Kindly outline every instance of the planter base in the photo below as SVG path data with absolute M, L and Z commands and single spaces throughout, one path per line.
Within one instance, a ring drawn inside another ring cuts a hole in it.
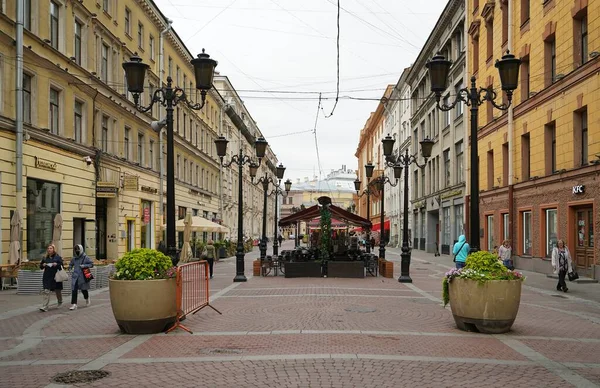
M 506 320 L 491 320 L 467 318 L 453 315 L 457 328 L 464 331 L 475 332 L 486 334 L 500 334 L 509 332 L 514 322 L 514 319 Z
M 166 318 L 153 320 L 133 321 L 128 321 L 116 319 L 118 325 L 120 329 L 123 333 L 132 334 L 152 334 L 166 331 L 168 329 L 175 324 L 175 317 Z

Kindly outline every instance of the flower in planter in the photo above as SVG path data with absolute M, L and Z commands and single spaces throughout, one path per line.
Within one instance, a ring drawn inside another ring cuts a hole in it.
M 498 261 L 495 255 L 486 251 L 480 251 L 470 254 L 467 258 L 465 267 L 461 269 L 453 268 L 444 274 L 442 296 L 444 307 L 449 303 L 449 285 L 452 281 L 452 279 L 457 278 L 475 280 L 482 283 L 491 280 L 519 280 L 523 281 L 526 278 L 519 272 L 507 269 L 502 263 Z

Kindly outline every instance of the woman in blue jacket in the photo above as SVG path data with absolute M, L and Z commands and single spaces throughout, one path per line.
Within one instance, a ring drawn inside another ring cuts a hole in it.
M 80 289 L 86 301 L 86 306 L 89 306 L 91 302 L 88 292 L 90 286 L 89 281 L 86 280 L 82 270 L 85 268 L 93 268 L 93 261 L 85 254 L 82 245 L 76 245 L 74 248 L 74 256 L 70 262 L 69 269 L 72 270 L 71 285 L 72 290 L 71 305 L 70 310 L 74 310 L 77 309 L 77 297 L 78 291 Z
M 466 243 L 466 238 L 464 235 L 460 235 L 458 241 L 453 248 L 453 253 L 455 256 L 456 269 L 462 269 L 465 265 L 466 259 L 470 251 L 470 247 L 468 243 Z

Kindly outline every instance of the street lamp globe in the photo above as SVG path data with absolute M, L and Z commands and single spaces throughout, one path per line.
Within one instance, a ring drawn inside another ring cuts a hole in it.
M 249 166 L 250 175 L 253 180 L 256 176 L 258 171 L 259 165 L 256 163 L 252 162 Z
M 287 179 L 284 183 L 285 191 L 288 192 L 291 190 L 292 182 L 290 179 Z
M 256 155 L 259 159 L 259 160 L 263 158 L 265 156 L 268 143 L 263 137 L 259 137 L 259 138 L 255 140 L 255 143 Z
M 283 179 L 286 168 L 280 163 L 279 166 L 276 167 L 276 176 L 279 180 Z
M 383 140 L 382 138 L 383 149 L 383 153 L 386 158 L 391 156 L 393 151 L 393 147 L 395 142 L 395 139 L 388 134 Z
M 451 60 L 447 60 L 443 55 L 439 54 L 434 56 L 431 60 L 426 63 L 426 66 L 429 71 L 431 90 L 433 92 L 437 95 L 440 95 L 446 90 L 448 82 L 448 77 L 449 71 L 452 64 Z
M 142 60 L 138 55 L 133 55 L 128 62 L 124 62 L 122 66 L 125 72 L 127 84 L 128 91 L 134 94 L 140 94 L 144 92 L 144 83 L 146 72 L 150 66 L 142 62 Z
M 434 144 L 434 141 L 428 138 L 426 138 L 420 142 L 421 152 L 423 157 L 426 159 L 430 157 L 432 153 L 432 149 Z
M 371 163 L 367 163 L 369 164 L 365 165 L 365 170 L 367 178 L 372 178 L 375 166 Z
M 507 53 L 503 56 L 501 60 L 496 60 L 495 66 L 499 72 L 502 90 L 511 92 L 517 88 L 519 71 L 521 60 L 517 58 L 512 54 L 508 50 Z
M 361 187 L 361 181 L 357 178 L 354 182 L 354 187 L 356 192 L 358 193 L 360 191 Z
M 215 67 L 217 66 L 217 61 L 211 59 L 209 55 L 205 53 L 205 49 L 202 49 L 202 53 L 197 55 L 197 58 L 191 59 L 191 64 L 193 65 L 194 69 L 196 84 L 196 88 L 200 90 L 208 90 L 212 87 Z
M 398 164 L 395 164 L 393 167 L 394 174 L 394 178 L 397 180 L 401 178 L 403 169 L 402 165 Z
M 226 156 L 227 146 L 229 141 L 224 137 L 223 136 L 219 136 L 214 142 L 216 147 L 217 155 L 221 160 Z

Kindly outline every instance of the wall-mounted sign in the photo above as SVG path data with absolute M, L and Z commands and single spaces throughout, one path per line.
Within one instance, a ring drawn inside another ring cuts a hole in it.
M 200 196 L 202 194 L 198 191 L 193 189 L 190 189 L 189 192 L 189 194 L 196 196 Z
M 158 190 L 158 189 L 147 186 L 141 186 L 140 189 L 143 192 L 154 194 L 157 194 Z
M 450 198 L 456 196 L 462 195 L 462 190 L 456 190 L 449 192 L 442 195 L 441 194 L 441 199 L 445 199 Z
M 113 182 L 97 182 L 96 185 L 96 197 L 99 198 L 116 198 L 118 191 L 117 185 Z
M 147 224 L 150 222 L 150 209 L 151 208 L 147 207 L 143 209 L 143 221 L 146 225 Z
M 56 171 L 57 167 L 57 163 L 47 160 L 36 157 L 35 158 L 35 167 L 40 168 L 52 171 Z
M 139 176 L 129 175 L 128 175 L 124 177 L 124 189 L 127 190 L 134 191 L 138 191 Z
M 585 193 L 585 185 L 577 185 L 572 187 L 572 193 L 576 195 Z

